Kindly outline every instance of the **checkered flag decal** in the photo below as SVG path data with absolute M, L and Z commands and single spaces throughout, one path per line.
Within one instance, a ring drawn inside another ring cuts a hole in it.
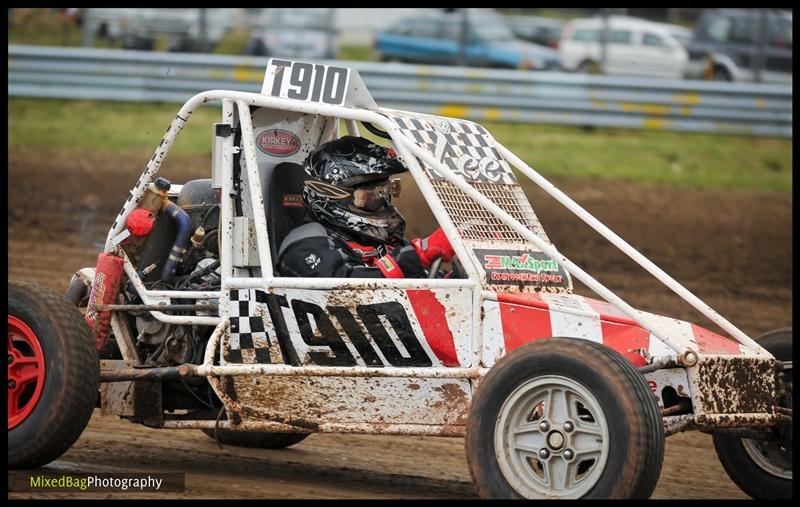
M 481 182 L 503 184 L 516 184 L 516 180 L 508 164 L 490 143 L 491 136 L 484 128 L 475 123 L 442 118 L 422 118 L 387 115 L 400 129 L 406 135 L 428 150 L 435 157 L 439 158 L 451 170 L 471 182 Z M 433 169 L 422 164 L 432 179 L 445 179 Z M 469 157 L 465 163 L 465 156 Z
M 270 353 L 270 339 L 264 327 L 263 310 L 267 294 L 260 290 L 253 290 L 231 289 L 230 294 L 230 336 L 225 358 L 226 362 L 237 364 L 271 364 Z

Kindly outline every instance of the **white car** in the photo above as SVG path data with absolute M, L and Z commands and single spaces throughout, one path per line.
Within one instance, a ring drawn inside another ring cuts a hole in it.
M 567 70 L 582 72 L 598 70 L 610 75 L 633 75 L 682 79 L 689 55 L 683 45 L 661 24 L 633 18 L 610 16 L 608 20 L 608 34 L 605 60 L 603 64 L 602 38 L 605 23 L 602 18 L 575 19 L 569 22 L 564 29 L 559 47 L 562 64 Z

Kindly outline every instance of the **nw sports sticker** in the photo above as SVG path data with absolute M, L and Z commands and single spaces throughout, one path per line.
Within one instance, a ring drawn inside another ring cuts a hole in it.
M 476 249 L 475 252 L 486 274 L 487 283 L 509 285 L 527 285 L 561 287 L 568 287 L 569 279 L 565 270 L 554 260 L 542 252 L 528 252 L 513 250 L 486 250 Z

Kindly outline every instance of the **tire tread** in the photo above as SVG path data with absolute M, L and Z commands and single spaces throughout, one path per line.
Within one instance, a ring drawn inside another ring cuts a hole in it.
M 63 347 L 57 352 L 66 372 L 63 390 L 67 402 L 58 407 L 45 407 L 48 411 L 42 428 L 35 430 L 41 438 L 33 438 L 14 446 L 12 454 L 11 431 L 9 435 L 9 468 L 34 468 L 53 461 L 67 451 L 80 436 L 91 417 L 98 396 L 99 376 L 99 367 L 94 339 L 79 310 L 54 290 L 28 281 L 10 280 L 9 285 L 9 315 L 12 299 L 27 307 L 31 311 L 46 315 L 58 335 L 57 339 Z M 37 406 L 30 418 L 41 408 Z

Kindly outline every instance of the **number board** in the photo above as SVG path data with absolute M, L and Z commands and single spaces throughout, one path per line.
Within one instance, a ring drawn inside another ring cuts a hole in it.
M 347 68 L 328 65 L 277 59 L 273 58 L 268 62 L 261 93 L 270 96 L 339 106 L 344 104 L 347 94 L 351 70 Z

